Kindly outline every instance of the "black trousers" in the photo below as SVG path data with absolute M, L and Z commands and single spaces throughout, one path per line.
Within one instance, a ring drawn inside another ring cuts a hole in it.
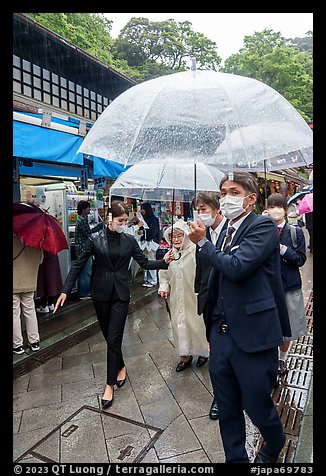
M 119 371 L 125 366 L 122 354 L 122 342 L 124 329 L 129 306 L 129 301 L 120 301 L 114 289 L 109 301 L 104 302 L 93 299 L 93 301 L 99 324 L 107 344 L 107 385 L 114 385 L 116 381 Z
M 243 352 L 236 344 L 230 334 L 220 334 L 215 322 L 211 328 L 210 341 L 210 351 L 209 370 L 220 414 L 219 423 L 227 463 L 248 463 L 248 456 L 245 448 L 246 438 L 245 420 L 243 410 L 247 413 L 253 424 L 259 429 L 266 443 L 266 450 L 271 454 L 278 454 L 284 445 L 285 437 L 281 421 L 271 396 L 271 392 L 277 376 L 278 364 L 278 347 L 252 353 Z

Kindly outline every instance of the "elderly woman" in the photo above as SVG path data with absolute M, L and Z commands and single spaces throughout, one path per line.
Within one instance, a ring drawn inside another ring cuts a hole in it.
M 193 354 L 198 356 L 196 366 L 200 367 L 206 363 L 208 359 L 208 344 L 206 340 L 205 327 L 202 317 L 197 315 L 197 299 L 194 289 L 194 285 L 196 265 L 196 260 L 195 256 L 196 246 L 189 240 L 188 236 L 189 230 L 187 224 L 181 218 L 174 224 L 172 239 L 171 234 L 172 227 L 167 228 L 164 234 L 164 238 L 171 244 L 171 238 L 173 247 L 180 258 L 171 262 L 167 270 L 159 270 L 159 293 L 161 297 L 165 299 L 169 298 L 171 313 L 172 328 L 175 344 L 181 359 L 176 368 L 177 373 L 183 370 L 190 366 L 193 358 Z

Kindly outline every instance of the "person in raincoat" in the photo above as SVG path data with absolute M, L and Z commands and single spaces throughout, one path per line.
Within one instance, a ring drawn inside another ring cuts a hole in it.
M 184 220 L 180 219 L 174 224 L 172 241 L 173 247 L 180 255 L 180 259 L 172 261 L 168 269 L 159 271 L 159 288 L 158 292 L 163 299 L 169 299 L 171 314 L 172 331 L 176 348 L 180 356 L 180 361 L 175 370 L 179 372 L 184 370 L 191 365 L 194 354 L 198 356 L 196 365 L 200 367 L 206 363 L 208 359 L 208 344 L 206 338 L 205 326 L 202 315 L 198 316 L 197 311 L 197 298 L 194 289 L 194 283 L 196 267 L 196 246 L 188 239 L 189 228 Z M 167 242 L 171 244 L 171 235 L 172 227 L 170 226 L 164 233 L 164 237 Z

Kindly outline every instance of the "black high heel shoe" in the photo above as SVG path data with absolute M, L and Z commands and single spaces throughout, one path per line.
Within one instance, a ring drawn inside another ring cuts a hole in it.
M 112 405 L 114 398 L 114 390 L 112 396 L 111 400 L 107 400 L 102 398 L 101 401 L 101 405 L 102 409 L 106 409 L 110 407 Z
M 126 382 L 126 378 L 122 379 L 124 380 L 117 380 L 116 383 L 117 387 L 121 388 L 125 383 Z
M 104 409 L 108 408 L 112 405 L 113 401 L 114 398 L 110 399 L 112 400 L 107 400 L 101 399 L 101 403 L 102 409 Z
M 126 376 L 125 374 L 125 378 L 120 380 L 117 379 L 116 382 L 117 387 L 120 388 L 125 384 L 126 380 Z M 120 372 L 122 370 L 121 368 Z

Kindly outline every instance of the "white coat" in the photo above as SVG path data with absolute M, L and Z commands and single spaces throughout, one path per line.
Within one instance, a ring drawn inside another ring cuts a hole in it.
M 208 344 L 206 338 L 206 332 L 203 317 L 197 314 L 197 297 L 194 291 L 194 286 L 196 263 L 195 255 L 196 247 L 188 238 L 188 225 L 182 220 L 178 220 L 174 226 L 174 230 L 179 229 L 185 233 L 185 239 L 179 260 L 171 262 L 168 269 L 159 271 L 159 292 L 164 291 L 170 293 L 168 299 L 171 312 L 171 323 L 175 346 L 180 356 L 186 356 L 195 355 L 204 357 L 208 357 Z M 164 232 L 165 239 L 169 242 L 170 227 Z

